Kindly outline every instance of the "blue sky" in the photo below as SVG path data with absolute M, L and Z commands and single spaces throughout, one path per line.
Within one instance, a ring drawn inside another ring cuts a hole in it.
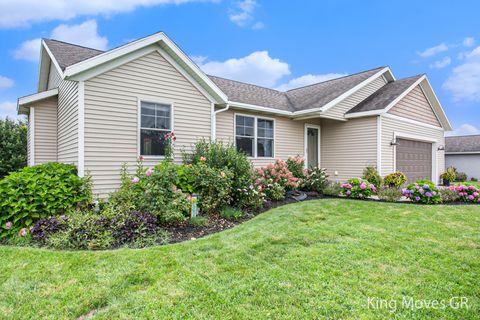
M 49 37 L 103 49 L 113 48 L 126 42 L 159 31 L 164 31 L 208 73 L 284 90 L 290 88 L 385 65 L 390 66 L 397 78 L 423 73 L 427 74 L 455 129 L 455 134 L 469 134 L 480 133 L 480 38 L 480 1 L 301 1 L 158 0 L 90 1 L 73 0 L 5 0 L 0 3 L 0 117 L 15 115 L 15 104 L 18 97 L 35 92 L 37 83 L 39 38 Z

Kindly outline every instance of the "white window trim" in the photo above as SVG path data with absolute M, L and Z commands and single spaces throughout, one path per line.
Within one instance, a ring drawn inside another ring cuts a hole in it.
M 236 149 L 236 136 L 237 138 L 236 129 L 236 117 L 239 116 L 254 118 L 254 137 L 253 156 L 248 156 L 249 159 L 260 159 L 273 160 L 275 159 L 276 151 L 276 120 L 273 118 L 266 117 L 240 113 L 234 113 L 234 144 Z M 257 151 L 257 123 L 258 119 L 264 120 L 268 120 L 273 121 L 273 156 L 271 157 L 259 157 Z
M 165 159 L 165 156 L 143 155 L 141 153 L 141 106 L 142 102 L 169 105 L 171 109 L 170 126 L 170 132 L 174 132 L 174 102 L 172 101 L 142 96 L 143 97 L 137 97 L 137 157 L 142 156 L 146 160 L 160 160 Z M 163 130 L 155 129 L 151 129 L 145 128 L 145 129 L 157 131 L 165 131 Z
M 427 142 L 432 144 L 432 168 L 431 181 L 437 184 L 439 183 L 437 160 L 438 144 L 438 140 L 430 137 L 401 132 L 394 132 L 393 142 L 396 142 L 397 138 L 405 139 L 423 142 Z M 397 170 L 396 165 L 396 145 L 393 146 L 393 167 L 395 173 Z
M 317 150 L 318 162 L 316 166 L 320 168 L 321 164 L 321 126 L 319 125 L 315 125 L 306 123 L 304 127 L 304 167 L 307 168 L 309 167 L 308 160 L 308 151 L 307 153 L 308 145 L 308 128 L 318 129 L 318 146 Z

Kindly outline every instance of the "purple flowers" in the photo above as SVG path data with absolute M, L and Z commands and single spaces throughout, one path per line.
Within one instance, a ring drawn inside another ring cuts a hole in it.
M 421 197 L 420 196 L 416 196 L 415 199 L 417 202 L 421 200 Z
M 423 189 L 427 189 L 428 190 L 429 189 L 429 185 L 425 184 L 423 185 Z
M 468 198 L 468 200 L 472 201 L 476 198 L 472 195 L 470 195 L 466 198 Z
M 425 189 L 421 188 L 419 190 L 418 188 L 418 192 L 423 195 L 425 191 L 423 190 Z
M 351 191 L 347 191 L 346 194 L 348 196 L 352 195 L 351 194 Z
M 153 168 L 149 168 L 146 172 L 145 174 L 148 178 L 149 177 L 153 174 Z
M 431 192 L 427 192 L 426 191 L 425 196 L 429 198 L 432 197 L 432 193 Z
M 367 186 L 366 185 L 363 181 L 360 185 L 360 189 L 363 190 L 365 190 Z
M 7 230 L 11 229 L 13 225 L 12 222 L 8 221 L 5 226 L 6 231 Z
M 140 183 L 140 178 L 135 176 L 132 180 L 131 182 L 134 184 L 138 183 L 139 181 Z

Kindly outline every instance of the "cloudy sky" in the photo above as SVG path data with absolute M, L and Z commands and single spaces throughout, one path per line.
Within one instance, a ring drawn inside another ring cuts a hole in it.
M 207 73 L 278 89 L 285 90 L 384 65 L 390 66 L 397 78 L 423 73 L 427 73 L 455 129 L 454 134 L 480 134 L 480 20 L 477 15 L 480 10 L 480 1 L 365 1 L 327 0 L 323 1 L 225 0 L 112 0 L 96 1 L 74 0 L 1 0 L 0 6 L 0 117 L 15 116 L 16 98 L 35 92 L 37 80 L 39 45 L 41 37 L 57 39 L 103 50 L 115 47 L 132 40 L 159 31 L 164 31 Z

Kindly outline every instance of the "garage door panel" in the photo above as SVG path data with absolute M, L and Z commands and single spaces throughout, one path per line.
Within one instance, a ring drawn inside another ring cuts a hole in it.
M 397 138 L 398 145 L 396 147 L 396 170 L 405 173 L 407 177 L 407 182 L 410 183 L 420 179 L 431 179 L 432 174 L 432 144 L 424 142 Z

